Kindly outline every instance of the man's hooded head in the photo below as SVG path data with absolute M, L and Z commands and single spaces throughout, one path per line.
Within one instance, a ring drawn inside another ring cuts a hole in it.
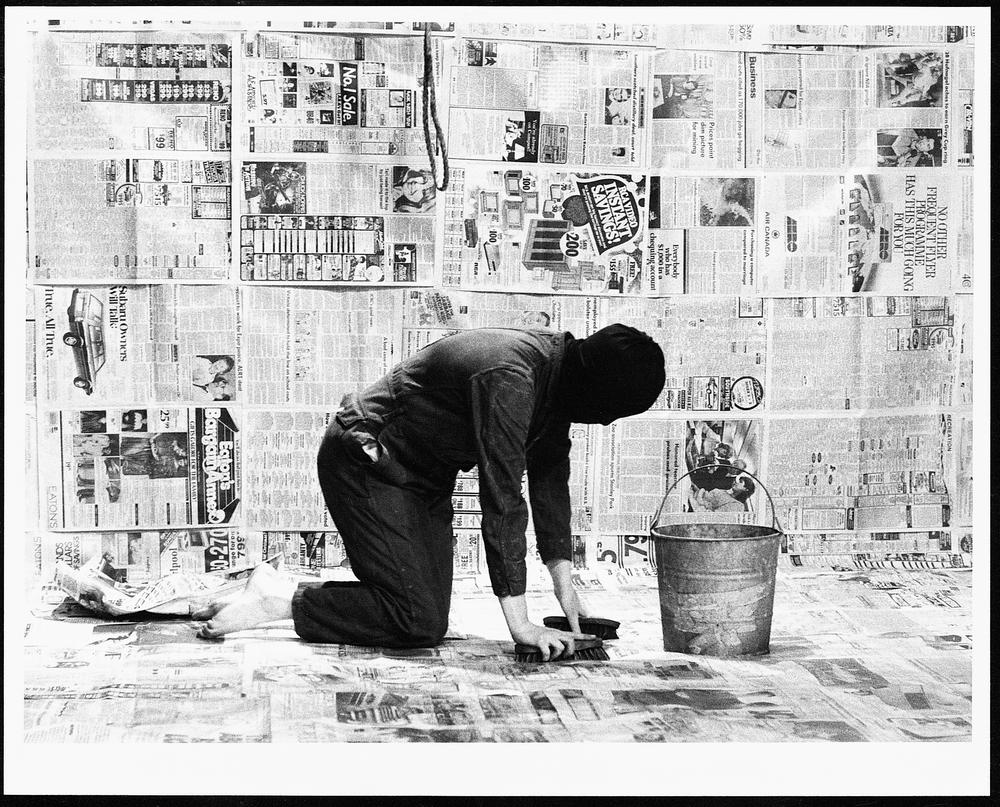
M 664 356 L 662 350 L 648 335 L 629 326 L 614 323 L 579 341 L 568 334 L 555 402 L 561 414 L 572 422 L 608 424 L 614 420 L 646 411 L 656 400 L 665 385 Z

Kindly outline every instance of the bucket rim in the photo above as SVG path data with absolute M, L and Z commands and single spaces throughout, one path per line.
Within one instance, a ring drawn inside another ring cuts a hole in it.
M 675 524 L 659 525 L 650 528 L 650 537 L 655 540 L 691 541 L 696 542 L 723 542 L 779 539 L 784 535 L 783 531 L 772 526 L 731 524 L 727 523 L 701 522 L 696 523 L 688 522 L 680 522 Z M 753 535 L 705 536 L 663 534 L 656 531 L 671 527 L 682 527 L 686 528 L 699 527 L 719 527 L 717 526 L 736 527 L 752 527 L 763 532 Z

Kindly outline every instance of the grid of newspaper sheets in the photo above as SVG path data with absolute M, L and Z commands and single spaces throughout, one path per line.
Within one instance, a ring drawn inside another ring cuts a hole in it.
M 574 426 L 572 489 L 577 568 L 653 572 L 649 527 L 660 502 L 679 518 L 707 519 L 691 471 L 721 451 L 761 481 L 740 518 L 781 524 L 788 564 L 861 569 L 966 569 L 972 558 L 972 154 L 974 30 L 965 27 L 546 24 L 434 24 L 430 42 L 437 107 L 449 158 L 447 190 L 436 187 L 424 139 L 425 41 L 421 23 L 276 22 L 261 32 L 238 24 L 50 28 L 33 33 L 28 145 L 29 261 L 27 456 L 33 580 L 48 582 L 57 561 L 74 567 L 103 552 L 121 580 L 138 586 L 174 572 L 205 573 L 248 567 L 280 551 L 300 572 L 323 578 L 350 575 L 342 543 L 323 503 L 313 466 L 320 437 L 344 393 L 361 388 L 421 347 L 457 330 L 487 326 L 543 328 L 585 336 L 614 321 L 641 327 L 662 345 L 667 362 L 667 386 L 650 412 L 604 427 Z M 460 586 L 487 591 L 476 474 L 462 474 L 455 495 L 455 567 Z

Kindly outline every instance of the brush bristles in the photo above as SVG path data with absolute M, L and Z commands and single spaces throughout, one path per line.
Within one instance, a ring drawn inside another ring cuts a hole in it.
M 547 662 L 584 661 L 606 661 L 610 659 L 602 644 L 602 640 L 578 640 L 575 644 L 575 651 L 573 655 L 550 658 Z M 522 663 L 545 663 L 541 652 L 536 646 L 517 643 L 515 647 L 514 654 L 515 661 Z

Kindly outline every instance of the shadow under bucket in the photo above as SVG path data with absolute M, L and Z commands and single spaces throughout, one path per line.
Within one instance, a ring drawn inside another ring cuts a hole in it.
M 668 651 L 716 656 L 768 654 L 772 616 L 777 560 L 782 532 L 774 527 L 726 523 L 656 524 L 651 530 L 657 570 L 664 648 Z

